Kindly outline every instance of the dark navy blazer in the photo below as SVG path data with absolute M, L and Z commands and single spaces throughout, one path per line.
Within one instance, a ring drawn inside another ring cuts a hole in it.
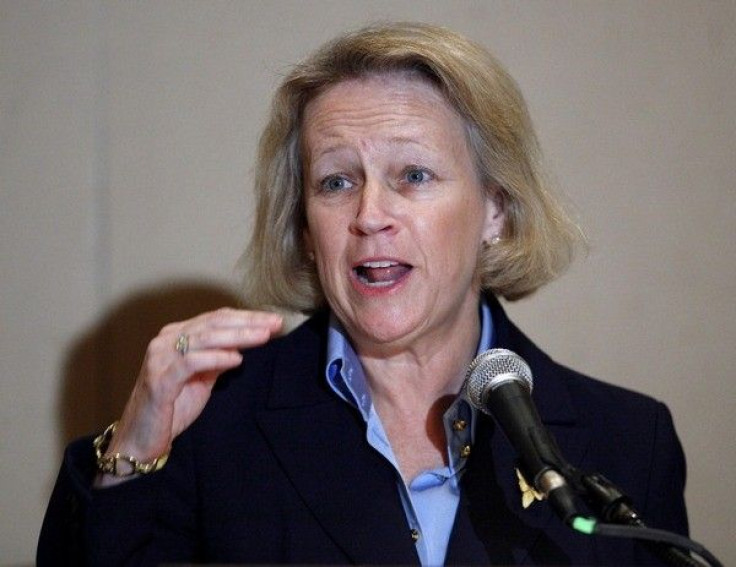
M 417 565 L 418 559 L 397 490 L 395 471 L 365 440 L 365 425 L 358 412 L 331 392 L 324 379 L 327 315 L 321 312 L 289 335 L 247 352 L 243 365 L 221 377 L 203 414 L 175 442 L 168 464 L 160 472 L 108 489 L 91 491 L 94 461 L 90 439 L 79 440 L 68 448 L 43 526 L 38 549 L 38 565 L 152 565 L 177 562 Z M 584 470 L 602 473 L 628 493 L 649 526 L 688 533 L 684 500 L 685 462 L 667 407 L 651 398 L 583 376 L 552 361 L 509 321 L 497 301 L 490 297 L 497 346 L 514 350 L 529 363 L 535 378 L 534 399 L 542 419 L 556 438 L 566 460 Z M 516 456 L 507 439 L 491 418 L 482 415 L 462 485 L 461 498 L 447 553 L 447 564 L 619 565 L 656 563 L 656 559 L 636 543 L 581 535 L 564 526 L 543 501 L 524 510 L 515 474 Z

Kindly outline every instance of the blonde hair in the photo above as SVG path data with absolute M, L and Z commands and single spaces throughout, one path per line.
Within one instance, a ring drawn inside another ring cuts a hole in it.
M 305 225 L 300 148 L 301 122 L 305 106 L 320 93 L 343 80 L 369 75 L 399 71 L 416 72 L 436 86 L 462 117 L 483 186 L 503 202 L 506 223 L 499 243 L 484 247 L 478 265 L 482 288 L 511 300 L 527 296 L 561 273 L 569 264 L 581 235 L 551 192 L 541 162 L 541 153 L 524 100 L 514 80 L 484 48 L 445 28 L 417 23 L 395 23 L 370 26 L 341 36 L 328 43 L 292 70 L 275 93 L 269 119 L 260 141 L 255 174 L 257 209 L 252 238 L 242 261 L 245 301 L 249 306 L 272 306 L 309 314 L 325 302 L 313 262 L 308 258 L 302 239 Z

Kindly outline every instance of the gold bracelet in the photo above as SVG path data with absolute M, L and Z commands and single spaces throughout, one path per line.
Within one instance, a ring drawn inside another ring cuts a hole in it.
M 118 422 L 116 421 L 109 426 L 101 435 L 94 439 L 93 444 L 96 456 L 96 464 L 98 469 L 101 473 L 108 474 L 118 477 L 124 477 L 136 474 L 148 474 L 160 470 L 166 463 L 169 455 L 167 453 L 147 463 L 141 462 L 135 457 L 118 453 L 106 456 L 104 455 L 117 428 Z M 119 467 L 119 463 L 124 463 L 123 467 Z

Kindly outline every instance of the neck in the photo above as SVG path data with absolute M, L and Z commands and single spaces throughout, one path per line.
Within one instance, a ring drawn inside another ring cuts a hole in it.
M 374 408 L 380 417 L 397 460 L 401 474 L 405 482 L 409 482 L 424 470 L 429 470 L 448 463 L 447 444 L 443 422 L 443 415 L 462 387 L 467 366 L 475 354 L 480 335 L 480 319 L 476 302 L 465 318 L 448 333 L 424 345 L 414 344 L 412 348 L 399 351 L 389 356 L 371 356 L 358 352 L 371 391 Z
M 377 352 L 367 349 L 356 349 L 366 374 L 366 378 L 372 393 L 374 403 L 378 408 L 390 406 L 401 411 L 414 412 L 424 415 L 441 399 L 457 395 L 464 381 L 466 369 L 476 352 L 481 330 L 477 301 L 463 309 L 466 313 L 459 313 L 450 324 L 442 330 L 428 335 L 421 341 L 416 341 L 407 347 L 391 351 L 384 350 Z

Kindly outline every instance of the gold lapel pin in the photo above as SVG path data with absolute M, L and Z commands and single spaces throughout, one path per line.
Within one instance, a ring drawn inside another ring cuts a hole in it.
M 515 469 L 518 481 L 519 487 L 522 493 L 522 505 L 524 509 L 527 509 L 535 500 L 540 501 L 544 499 L 544 496 L 528 483 L 518 468 Z

